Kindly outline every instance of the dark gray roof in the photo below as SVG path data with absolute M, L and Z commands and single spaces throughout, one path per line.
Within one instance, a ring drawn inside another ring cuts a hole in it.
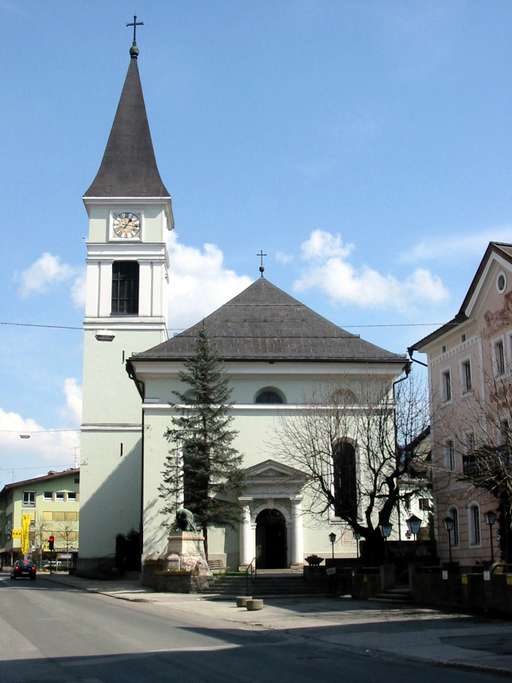
M 146 111 L 135 52 L 131 59 L 113 124 L 98 173 L 84 196 L 89 197 L 168 197 L 169 193 L 163 183 L 157 167 Z
M 147 351 L 133 355 L 133 360 L 183 360 L 193 355 L 198 334 L 204 325 L 218 356 L 225 360 L 340 361 L 404 363 L 405 357 L 385 350 L 365 341 L 330 322 L 265 279 L 260 277 L 246 289 L 200 322 L 169 340 Z

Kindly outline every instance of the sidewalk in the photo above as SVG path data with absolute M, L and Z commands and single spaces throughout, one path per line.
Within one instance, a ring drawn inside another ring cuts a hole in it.
M 61 574 L 40 576 L 57 584 L 132 602 L 149 603 L 160 608 L 189 614 L 193 604 L 195 613 L 201 614 L 219 629 L 233 628 L 283 631 L 292 636 L 318 640 L 319 644 L 330 644 L 354 652 L 433 663 L 437 665 L 498 673 L 510 676 L 512 672 L 512 622 L 479 618 L 465 614 L 444 612 L 410 605 L 404 606 L 339 598 L 282 598 L 266 599 L 263 611 L 251 612 L 236 608 L 233 601 L 205 595 L 158 593 L 142 586 L 136 581 L 97 581 Z

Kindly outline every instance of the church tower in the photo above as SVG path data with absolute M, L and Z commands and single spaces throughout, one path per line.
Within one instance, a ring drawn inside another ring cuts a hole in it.
M 167 339 L 168 233 L 173 227 L 171 198 L 159 174 L 152 143 L 138 67 L 138 51 L 134 34 L 129 66 L 112 127 L 98 173 L 83 198 L 89 221 L 87 248 L 86 293 L 84 329 L 83 400 L 81 440 L 80 572 L 94 571 L 98 564 L 114 559 L 116 534 L 139 530 L 141 489 L 141 398 L 125 371 L 125 360 L 134 353 L 153 347 Z

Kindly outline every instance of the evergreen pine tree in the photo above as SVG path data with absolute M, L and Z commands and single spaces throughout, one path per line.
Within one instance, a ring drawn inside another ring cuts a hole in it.
M 205 540 L 205 552 L 208 557 L 207 533 L 209 525 L 233 524 L 239 520 L 239 509 L 238 497 L 241 493 L 243 480 L 241 467 L 242 457 L 231 445 L 238 432 L 229 428 L 233 418 L 229 414 L 231 391 L 228 379 L 223 373 L 222 364 L 211 348 L 206 329 L 202 328 L 198 337 L 194 356 L 184 363 L 186 369 L 179 373 L 179 378 L 188 388 L 182 392 L 174 391 L 177 415 L 173 417 L 165 435 L 171 445 L 162 473 L 163 481 L 159 488 L 159 495 L 164 501 L 163 512 L 169 516 L 168 527 L 172 525 L 178 507 L 183 506 L 193 512 L 197 524 L 201 527 Z

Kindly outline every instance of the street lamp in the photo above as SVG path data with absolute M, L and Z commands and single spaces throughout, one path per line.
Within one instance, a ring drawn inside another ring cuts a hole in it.
M 31 437 L 32 436 L 28 433 L 20 433 L 19 436 L 20 439 L 30 439 Z
M 392 531 L 393 527 L 394 526 L 390 523 L 380 524 L 381 533 L 385 541 L 389 537 Z
M 491 562 L 492 563 L 494 562 L 494 558 L 493 535 L 493 527 L 497 520 L 497 514 L 493 511 L 489 511 L 484 514 L 487 524 L 489 525 L 490 537 Z
M 333 532 L 332 531 L 329 535 L 329 539 L 331 544 L 332 550 L 332 559 L 334 559 L 334 546 L 336 539 L 336 534 Z
M 406 521 L 409 532 L 414 536 L 415 542 L 421 526 L 422 521 L 420 518 L 413 514 Z
M 448 535 L 449 558 L 449 563 L 452 564 L 452 538 L 451 534 L 454 528 L 454 519 L 450 516 L 446 516 L 444 519 L 445 528 L 446 528 Z

